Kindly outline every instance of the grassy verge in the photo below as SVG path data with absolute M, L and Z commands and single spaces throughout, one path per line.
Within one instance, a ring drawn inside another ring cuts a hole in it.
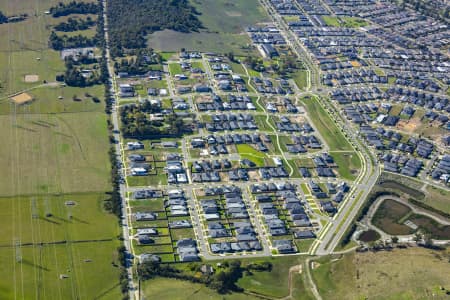
M 339 129 L 331 119 L 327 112 L 321 106 L 316 99 L 313 98 L 309 99 L 303 99 L 302 102 L 305 106 L 309 117 L 328 145 L 331 151 L 336 150 L 352 150 L 352 148 L 342 133 Z

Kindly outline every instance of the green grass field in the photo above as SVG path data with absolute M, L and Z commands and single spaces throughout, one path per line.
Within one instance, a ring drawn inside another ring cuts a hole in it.
M 345 138 L 342 133 L 331 119 L 327 112 L 321 106 L 316 99 L 312 98 L 302 100 L 306 108 L 309 117 L 328 145 L 331 151 L 336 150 L 352 150 L 351 146 Z
M 250 40 L 246 34 L 241 34 L 244 30 L 246 26 L 253 25 L 259 22 L 267 22 L 268 18 L 263 9 L 259 4 L 257 0 L 239 0 L 235 1 L 225 0 L 192 0 L 191 3 L 196 9 L 200 13 L 199 18 L 205 28 L 199 32 L 189 33 L 182 33 L 166 30 L 161 32 L 157 32 L 149 36 L 149 46 L 160 51 L 178 51 L 183 47 L 190 50 L 211 51 L 213 52 L 224 53 L 232 51 L 238 55 L 247 55 L 248 51 L 242 48 L 250 44 Z M 249 52 L 253 53 L 254 49 Z
M 241 159 L 245 159 L 246 158 L 252 161 L 258 166 L 264 166 L 265 164 L 265 158 L 267 158 L 266 154 L 262 152 L 257 150 L 251 146 L 246 144 L 240 144 L 236 145 L 236 148 L 241 157 Z
M 2 231 L 0 239 L 0 263 L 2 267 L 0 271 L 1 280 L 0 285 L 0 298 L 5 299 L 21 298 L 26 299 L 46 299 L 75 298 L 84 299 L 89 298 L 108 299 L 120 297 L 120 290 L 118 284 L 119 269 L 113 266 L 112 262 L 117 263 L 115 248 L 119 246 L 117 238 L 119 231 L 115 215 L 105 213 L 103 209 L 103 201 L 108 197 L 103 193 L 88 193 L 84 194 L 71 194 L 47 196 L 19 196 L 7 198 L 0 198 L 0 216 Z M 75 206 L 66 206 L 65 201 L 75 201 Z M 67 274 L 68 278 L 60 279 L 60 274 Z M 15 246 L 18 241 L 22 247 Z M 21 262 L 17 261 L 17 257 L 21 258 Z
M 119 231 L 116 224 L 116 218 L 111 214 L 106 213 L 103 209 L 103 201 L 107 199 L 107 195 L 103 193 L 88 193 L 84 194 L 74 194 L 35 196 L 19 196 L 4 198 L 0 198 L 0 209 L 1 225 L 3 234 L 0 237 L 0 245 L 11 245 L 14 238 L 20 238 L 21 243 L 45 243 L 57 241 L 72 241 L 106 239 L 115 239 Z M 75 201 L 76 205 L 72 206 L 65 205 L 65 201 Z M 46 215 L 51 213 L 51 217 Z
M 292 74 L 292 78 L 293 78 L 298 88 L 301 89 L 307 87 L 307 71 L 305 70 L 299 70 Z
M 208 30 L 214 32 L 239 33 L 243 31 L 245 27 L 260 22 L 264 22 L 269 20 L 263 8 L 262 8 L 257 0 L 238 0 L 234 1 L 226 0 L 191 0 L 191 2 L 200 13 L 199 19 Z
M 361 162 L 359 158 L 355 152 L 347 152 L 349 153 L 341 152 L 334 152 L 336 153 L 331 152 L 330 154 L 334 158 L 335 162 L 338 166 L 338 172 L 341 177 L 348 180 L 355 180 L 360 170 L 361 166 Z
M 445 213 L 450 214 L 450 206 L 449 202 L 450 196 L 450 192 L 440 189 L 438 189 L 432 186 L 428 186 L 426 190 L 426 197 L 424 203 L 436 209 Z
M 293 256 L 291 257 L 279 257 L 269 260 L 273 266 L 271 272 L 255 272 L 251 275 L 246 275 L 238 281 L 238 285 L 246 290 L 271 297 L 279 298 L 284 297 L 289 295 L 288 284 L 288 279 L 289 267 L 303 263 L 303 258 Z
M 50 7 L 69 0 L 19 1 L 0 1 L 0 10 L 8 15 L 25 13 L 29 15 L 24 22 L 0 24 L 0 125 L 3 129 L 0 136 L 4 143 L 0 151 L 0 214 L 1 218 L 0 255 L 0 299 L 119 299 L 121 295 L 119 283 L 119 272 L 116 248 L 121 244 L 117 237 L 120 233 L 117 218 L 103 210 L 103 202 L 107 197 L 106 192 L 111 190 L 108 134 L 103 99 L 104 86 L 84 88 L 64 87 L 55 82 L 55 76 L 66 69 L 58 51 L 48 49 L 48 39 L 53 25 L 66 21 L 69 17 L 53 18 L 45 13 Z M 7 97 L 25 89 L 34 99 L 33 103 L 22 106 L 14 106 Z M 38 75 L 36 82 L 25 82 L 25 75 Z M 92 36 L 95 28 L 80 33 Z M 75 201 L 76 206 L 66 206 L 65 201 Z M 98 97 L 102 103 L 94 103 L 92 96 Z
M 224 53 L 233 52 L 239 55 L 245 55 L 254 54 L 255 50 L 248 50 L 241 48 L 250 44 L 249 36 L 229 33 L 221 33 L 203 32 L 205 31 L 190 33 L 183 33 L 170 30 L 166 30 L 154 33 L 149 36 L 148 45 L 158 51 L 172 51 L 170 52 L 178 51 L 183 47 L 192 51 L 206 51 L 220 53 Z
M 368 25 L 368 22 L 362 19 L 355 17 L 341 16 L 343 17 L 323 16 L 322 17 L 323 21 L 328 25 L 334 27 L 339 27 L 356 28 L 363 27 Z
M 3 129 L 0 133 L 0 137 L 5 144 L 0 150 L 0 175 L 3 179 L 0 183 L 0 195 L 10 195 L 46 193 L 65 193 L 95 191 L 104 191 L 110 188 L 109 173 L 110 165 L 107 154 L 109 147 L 107 135 L 106 116 L 102 113 L 80 113 L 76 114 L 21 114 L 16 117 L 10 116 L 0 116 L 0 125 Z
M 142 290 L 146 299 L 169 299 L 173 300 L 198 299 L 223 300 L 233 300 L 258 299 L 258 298 L 239 293 L 220 295 L 216 292 L 201 284 L 197 284 L 186 281 L 162 278 L 157 278 L 143 282 Z
M 31 113 L 35 114 L 44 113 L 60 113 L 83 112 L 104 112 L 104 106 L 103 102 L 104 94 L 104 90 L 103 86 L 99 85 L 85 88 L 54 86 L 44 86 L 33 89 L 27 92 L 29 94 L 34 98 L 34 101 L 24 106 L 14 106 L 8 97 L 0 99 L 0 115 L 14 113 L 15 110 L 18 113 Z M 102 101 L 96 104 L 93 100 L 93 96 L 98 98 Z M 76 95 L 77 100 L 72 99 Z M 61 95 L 62 99 L 58 99 Z
M 119 275 L 119 269 L 111 264 L 117 262 L 115 249 L 119 244 L 117 240 L 112 242 L 74 243 L 58 245 L 26 246 L 20 248 L 21 263 L 16 260 L 16 252 L 14 247 L 0 248 L 0 275 L 2 279 L 0 283 L 0 299 L 119 299 L 121 295 L 118 279 Z M 68 278 L 59 278 L 64 274 Z

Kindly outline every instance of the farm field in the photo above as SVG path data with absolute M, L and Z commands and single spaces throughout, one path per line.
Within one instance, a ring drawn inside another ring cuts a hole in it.
M 53 26 L 79 15 L 54 18 L 44 12 L 61 2 L 67 3 L 71 0 L 46 0 L 26 1 L 0 1 L 0 10 L 7 15 L 27 13 L 28 17 L 23 22 L 0 24 L 0 124 L 0 136 L 4 144 L 0 151 L 0 201 L 2 234 L 0 238 L 0 278 L 0 299 L 119 299 L 121 295 L 117 254 L 119 229 L 116 216 L 105 211 L 103 205 L 108 196 L 105 192 L 111 191 L 110 174 L 111 168 L 108 155 L 109 145 L 104 99 L 104 87 L 100 85 L 86 88 L 68 87 L 56 82 L 56 75 L 64 72 L 66 68 L 59 52 L 49 49 L 48 42 Z M 33 98 L 32 102 L 21 106 L 13 104 L 8 96 L 24 91 Z M 93 36 L 95 28 L 66 34 Z M 100 101 L 93 101 L 96 96 Z
M 14 247 L 0 247 L 0 275 L 2 279 L 0 283 L 0 299 L 7 299 L 119 299 L 121 294 L 118 281 L 119 273 L 119 268 L 113 265 L 118 263 L 115 248 L 119 246 L 119 241 L 108 241 L 104 242 L 73 243 L 29 246 L 25 246 L 20 248 L 21 263 L 16 260 L 17 255 Z
M 199 18 L 205 28 L 199 32 L 187 33 L 181 33 L 168 30 L 157 32 L 149 36 L 149 46 L 159 51 L 177 51 L 181 48 L 185 48 L 191 50 L 196 50 L 224 53 L 232 51 L 239 55 L 243 55 L 248 54 L 246 50 L 241 48 L 250 44 L 250 39 L 244 32 L 245 27 L 256 23 L 268 21 L 268 17 L 260 5 L 257 0 L 240 0 L 236 1 L 224 0 L 192 0 L 191 3 L 196 9 L 200 13 Z
M 420 248 L 411 248 L 402 250 L 395 250 L 390 252 L 366 253 L 354 253 L 339 257 L 326 258 L 319 260 L 312 272 L 313 278 L 320 294 L 323 299 L 360 299 L 368 297 L 375 299 L 429 299 L 433 293 L 435 299 L 445 299 L 445 291 L 439 290 L 440 285 L 448 289 L 450 282 L 450 270 L 448 266 L 449 251 L 436 252 Z
M 98 240 L 114 240 L 119 232 L 114 215 L 106 213 L 103 208 L 103 201 L 109 197 L 104 193 L 87 193 L 83 194 L 45 195 L 29 196 L 20 196 L 0 198 L 0 222 L 3 234 L 0 237 L 0 245 L 5 246 L 11 246 L 15 238 L 20 239 L 21 244 L 32 244 L 58 242 L 65 241 Z M 66 201 L 73 201 L 76 205 L 66 205 Z
M 35 114 L 44 113 L 60 113 L 83 112 L 104 112 L 104 104 L 93 102 L 93 96 L 103 100 L 104 92 L 104 88 L 100 85 L 85 88 L 69 87 L 65 87 L 53 85 L 51 86 L 48 85 L 35 88 L 27 92 L 34 100 L 30 103 L 24 106 L 13 106 L 9 98 L 0 99 L 0 115 L 4 114 L 19 113 L 31 113 Z
M 107 154 L 109 142 L 107 136 L 106 118 L 104 113 L 80 113 L 76 114 L 19 114 L 15 116 L 0 116 L 0 126 L 4 129 L 0 132 L 0 136 L 5 146 L 0 149 L 0 176 L 5 179 L 0 182 L 0 195 L 4 195 L 63 193 L 94 191 L 104 191 L 109 189 L 109 173 L 110 165 Z
M 6 14 L 12 14 L 27 13 L 28 17 L 23 22 L 3 24 L 0 27 L 0 37 L 8 37 L 0 42 L 0 62 L 2 66 L 0 73 L 0 96 L 7 95 L 42 84 L 44 80 L 48 82 L 54 82 L 56 73 L 65 71 L 64 62 L 60 57 L 59 52 L 48 48 L 48 39 L 53 26 L 63 21 L 67 21 L 68 17 L 52 18 L 52 16 L 44 14 L 44 11 L 61 2 L 66 3 L 71 1 L 67 0 L 62 1 L 56 0 L 40 0 L 38 1 L 4 1 L 0 2 L 0 10 Z M 24 82 L 25 75 L 38 75 L 38 80 L 35 82 Z M 85 31 L 91 36 L 94 29 Z

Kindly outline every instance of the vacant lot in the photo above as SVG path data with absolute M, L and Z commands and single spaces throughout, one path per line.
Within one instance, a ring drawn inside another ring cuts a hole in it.
M 149 40 L 148 45 L 158 51 L 179 51 L 179 49 L 184 48 L 194 51 L 206 51 L 220 53 L 224 53 L 233 52 L 238 55 L 249 55 L 249 53 L 254 54 L 254 50 L 250 50 L 242 49 L 242 47 L 250 44 L 249 37 L 245 34 L 217 33 L 203 32 L 205 31 L 190 33 L 182 33 L 169 30 L 165 30 L 154 33 L 149 36 Z
M 268 156 L 266 154 L 253 148 L 252 146 L 244 144 L 240 144 L 236 145 L 237 150 L 241 157 L 241 159 L 248 159 L 254 162 L 257 166 L 261 167 L 265 165 L 265 160 Z
M 331 258 L 320 260 L 320 265 L 312 271 L 313 277 L 323 299 L 364 299 L 368 297 L 372 299 L 445 299 L 445 291 L 439 290 L 440 285 L 448 289 L 450 284 L 450 270 L 448 266 L 449 252 L 435 252 L 419 248 L 412 248 L 403 250 L 395 250 L 391 252 L 365 253 L 352 253 L 336 259 Z
M 445 213 L 450 214 L 450 192 L 445 191 L 440 189 L 438 189 L 432 186 L 428 186 L 426 190 L 427 195 L 426 196 L 424 203 L 436 209 Z
M 366 26 L 369 24 L 364 20 L 359 18 L 353 17 L 338 17 L 326 16 L 322 16 L 322 18 L 327 25 L 335 27 L 341 27 L 356 28 Z
M 338 172 L 340 176 L 344 179 L 351 180 L 355 180 L 361 168 L 361 162 L 356 152 L 334 152 L 336 153 L 331 152 L 330 154 L 334 159 L 335 162 L 338 166 Z
M 1 133 L 0 138 L 4 143 L 0 150 L 0 175 L 3 179 L 0 183 L 0 195 L 9 195 L 47 193 L 64 193 L 94 191 L 105 191 L 109 189 L 109 175 L 110 165 L 107 154 L 109 147 L 107 135 L 106 116 L 102 113 L 80 113 L 76 114 L 24 114 L 15 116 L 0 116 Z
M 289 268 L 296 265 L 302 264 L 304 260 L 300 257 L 279 257 L 277 258 L 268 260 L 272 263 L 272 271 L 268 272 L 254 272 L 250 275 L 244 275 L 244 277 L 238 281 L 238 285 L 246 290 L 267 296 L 279 298 L 289 295 L 288 281 L 289 275 Z M 300 290 L 303 294 L 308 294 L 308 291 L 304 288 L 303 279 L 304 278 L 300 277 L 294 280 L 294 287 Z M 258 261 L 256 258 L 254 261 Z
M 145 299 L 174 299 L 172 300 L 199 299 L 221 300 L 219 299 L 231 300 L 258 299 L 258 298 L 243 294 L 237 293 L 224 295 L 220 295 L 202 284 L 197 284 L 186 281 L 162 278 L 158 278 L 143 282 L 142 288 Z
M 190 50 L 213 51 L 213 52 L 224 53 L 232 51 L 239 55 L 245 55 L 249 53 L 241 47 L 249 45 L 251 41 L 244 31 L 246 26 L 254 25 L 259 22 L 266 22 L 268 18 L 263 9 L 259 4 L 257 0 L 239 0 L 235 1 L 225 0 L 192 0 L 191 3 L 196 9 L 200 13 L 199 18 L 205 28 L 197 33 L 190 33 L 186 34 L 167 30 L 150 35 L 149 44 L 152 48 L 162 51 L 178 51 L 183 47 Z

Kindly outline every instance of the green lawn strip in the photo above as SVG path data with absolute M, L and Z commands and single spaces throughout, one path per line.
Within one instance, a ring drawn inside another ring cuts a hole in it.
M 328 145 L 331 151 L 336 150 L 352 150 L 352 148 L 340 130 L 333 121 L 328 114 L 315 98 L 301 100 L 306 107 L 309 117 Z
M 237 144 L 236 147 L 237 151 L 241 157 L 241 159 L 246 158 L 252 161 L 259 166 L 264 166 L 265 164 L 265 158 L 267 158 L 266 154 L 262 152 L 257 150 L 251 146 L 246 144 Z
M 305 70 L 298 70 L 294 73 L 293 72 L 292 77 L 296 84 L 299 89 L 301 89 L 306 88 L 308 83 L 307 78 L 307 71 Z
M 295 242 L 298 252 L 303 253 L 308 252 L 310 248 L 315 240 L 316 239 L 295 239 Z
M 181 67 L 179 63 L 170 63 L 169 66 L 169 70 L 172 76 L 176 75 L 177 74 L 183 74 L 182 68 Z
M 302 190 L 305 195 L 310 195 L 311 193 L 306 183 L 301 183 L 301 185 L 300 185 Z
M 141 254 L 145 253 L 162 254 L 168 254 L 173 253 L 173 248 L 171 244 L 170 243 L 164 244 L 157 244 L 151 245 L 153 244 L 147 245 L 139 245 L 137 241 L 133 240 L 133 248 L 138 255 Z

